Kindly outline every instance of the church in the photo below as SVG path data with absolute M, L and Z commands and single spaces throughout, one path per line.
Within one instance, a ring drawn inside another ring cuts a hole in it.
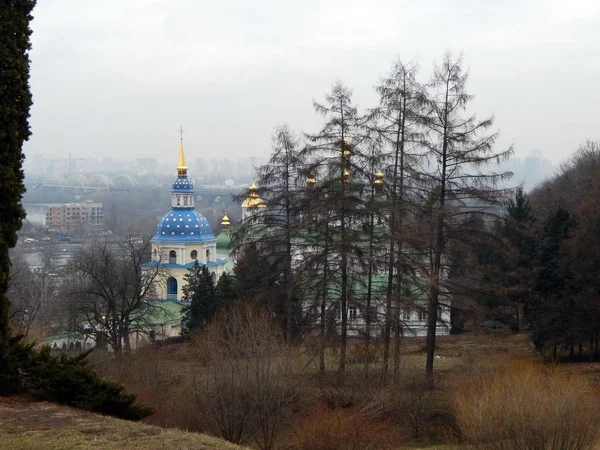
M 207 267 L 215 284 L 221 275 L 232 268 L 232 262 L 229 258 L 231 239 L 229 228 L 230 224 L 229 218 L 225 215 L 221 221 L 222 230 L 218 237 L 214 235 L 208 220 L 199 212 L 195 210 L 193 182 L 188 178 L 188 168 L 185 161 L 183 139 L 180 139 L 177 177 L 172 184 L 171 193 L 171 208 L 159 221 L 151 241 L 151 260 L 145 265 L 151 267 L 160 266 L 164 268 L 166 273 L 165 279 L 157 286 L 156 300 L 162 302 L 163 309 L 171 311 L 170 320 L 164 323 L 156 324 L 154 333 L 158 339 L 179 335 L 181 330 L 181 308 L 185 303 L 183 297 L 184 277 L 195 262 Z

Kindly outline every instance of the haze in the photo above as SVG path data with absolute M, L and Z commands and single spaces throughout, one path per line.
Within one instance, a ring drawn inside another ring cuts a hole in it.
M 24 148 L 27 156 L 64 157 L 69 153 L 80 156 L 108 156 L 116 158 L 155 157 L 162 161 L 175 159 L 179 125 L 185 128 L 186 149 L 190 158 L 239 157 L 247 155 L 266 156 L 270 150 L 272 128 L 287 121 L 296 131 L 315 131 L 321 119 L 312 111 L 312 99 L 320 100 L 337 78 L 353 88 L 358 106 L 371 107 L 377 101 L 371 87 L 386 73 L 396 56 L 420 62 L 423 82 L 428 80 L 434 60 L 440 60 L 446 49 L 463 54 L 470 69 L 469 91 L 477 96 L 472 110 L 481 117 L 493 113 L 501 133 L 499 147 L 515 144 L 517 156 L 525 156 L 535 149 L 557 164 L 587 139 L 600 139 L 597 110 L 600 99 L 600 1 L 439 1 L 419 2 L 395 1 L 260 1 L 201 2 L 189 0 L 106 0 L 98 3 L 69 0 L 44 0 L 34 9 L 31 81 L 34 104 L 31 113 L 32 137 Z

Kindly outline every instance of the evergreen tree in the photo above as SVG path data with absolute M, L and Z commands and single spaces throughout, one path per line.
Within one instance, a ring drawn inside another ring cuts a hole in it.
M 532 226 L 535 220 L 527 194 L 519 187 L 515 192 L 514 198 L 510 198 L 507 207 L 507 214 L 502 222 L 501 231 L 503 240 L 509 244 L 504 257 L 497 259 L 503 262 L 502 272 L 504 276 L 503 286 L 506 290 L 508 303 L 512 307 L 517 325 L 520 321 L 520 311 L 528 300 L 531 271 L 535 250 L 535 236 L 532 230 Z
M 219 279 L 216 286 L 216 294 L 217 306 L 219 310 L 227 308 L 233 304 L 237 297 L 236 285 L 236 281 L 234 277 L 224 272 Z
M 243 299 L 247 301 L 254 301 L 259 300 L 266 307 L 270 307 L 273 312 L 276 308 L 272 300 L 280 296 L 280 273 L 270 270 L 271 266 L 267 257 L 259 251 L 258 244 L 252 242 L 239 248 L 234 269 L 234 278 L 236 281 L 236 295 L 238 299 Z
M 301 153 L 298 149 L 298 139 L 287 125 L 276 127 L 273 137 L 272 153 L 269 162 L 258 169 L 257 184 L 265 204 L 265 208 L 255 208 L 250 219 L 244 221 L 234 234 L 234 240 L 238 246 L 244 246 L 251 242 L 256 244 L 255 249 L 260 252 L 263 263 L 268 264 L 271 272 L 281 273 L 282 284 L 277 301 L 276 309 L 281 316 L 288 342 L 292 340 L 299 317 L 294 317 L 297 280 L 295 276 L 294 263 L 292 252 L 293 242 L 299 232 L 298 221 L 299 203 L 300 199 L 297 188 L 301 179 L 300 173 L 303 163 Z M 247 191 L 237 197 L 238 201 L 249 196 L 251 192 Z
M 23 158 L 22 145 L 31 135 L 28 120 L 32 99 L 29 87 L 29 55 L 31 30 L 29 26 L 32 17 L 31 13 L 36 3 L 36 0 L 1 0 L 0 5 L 0 373 L 5 373 L 8 368 L 4 367 L 5 353 L 10 342 L 9 301 L 6 295 L 10 270 L 9 249 L 15 246 L 17 241 L 16 233 L 21 227 L 25 214 L 21 204 L 21 199 L 25 189 L 23 181 L 24 176 L 22 168 Z
M 182 290 L 182 299 L 191 303 L 184 307 L 182 321 L 182 334 L 187 337 L 194 331 L 201 329 L 207 324 L 217 311 L 217 300 L 215 290 L 211 276 L 206 266 L 200 266 L 197 260 L 184 277 L 186 283 Z
M 563 245 L 576 225 L 576 219 L 562 205 L 548 213 L 537 241 L 535 264 L 533 272 L 532 294 L 525 310 L 526 318 L 532 329 L 532 339 L 537 349 L 543 350 L 549 343 L 552 347 L 552 358 L 556 361 L 559 344 L 569 344 L 573 335 L 574 328 L 573 319 L 577 317 L 576 306 L 566 290 L 569 276 L 565 271 L 561 270 L 561 260 L 564 256 Z

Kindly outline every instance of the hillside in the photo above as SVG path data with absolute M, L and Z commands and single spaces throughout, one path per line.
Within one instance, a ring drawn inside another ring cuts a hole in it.
M 0 398 L 0 447 L 4 450 L 50 449 L 61 450 L 111 449 L 146 450 L 170 448 L 202 450 L 217 449 L 230 450 L 243 448 L 227 442 L 201 434 L 186 432 L 174 429 L 167 429 L 149 425 L 116 419 L 46 402 L 32 402 L 26 399 L 13 397 L 9 398 Z

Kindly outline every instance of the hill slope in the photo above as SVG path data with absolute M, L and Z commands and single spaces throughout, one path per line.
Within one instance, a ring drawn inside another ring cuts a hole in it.
M 196 433 L 190 433 L 174 429 L 167 429 L 135 422 L 121 420 L 46 402 L 32 402 L 18 398 L 0 398 L 0 448 L 7 450 L 12 449 L 51 449 L 55 450 L 64 449 L 84 450 L 101 448 L 106 450 L 119 449 L 143 450 L 162 449 L 185 449 L 204 450 L 213 449 L 233 450 L 243 448 L 209 436 Z

